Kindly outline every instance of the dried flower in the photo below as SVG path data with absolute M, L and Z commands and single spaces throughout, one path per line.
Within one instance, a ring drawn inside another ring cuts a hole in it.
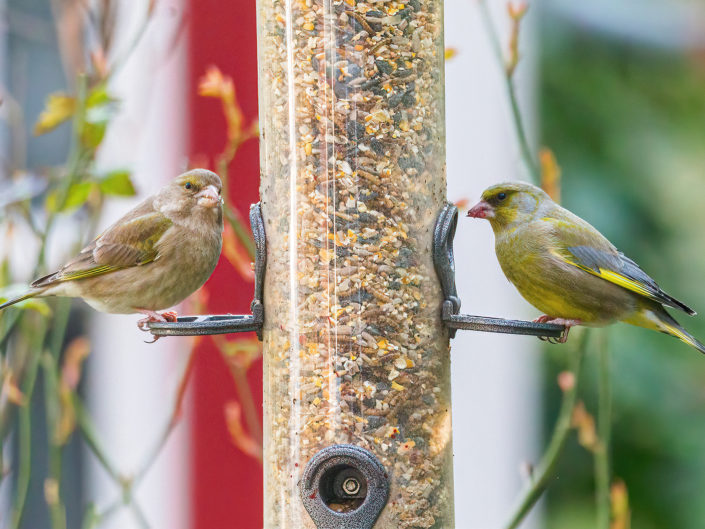
M 90 341 L 85 337 L 78 337 L 71 342 L 66 349 L 58 387 L 60 409 L 54 437 L 56 443 L 63 446 L 75 429 L 76 423 L 76 414 L 73 402 L 73 393 L 80 381 L 83 362 L 91 350 Z
M 509 46 L 509 58 L 506 67 L 507 76 L 512 77 L 520 58 L 519 51 L 519 41 L 520 23 L 528 9 L 528 3 L 522 2 L 516 6 L 511 2 L 506 5 L 511 22 L 511 28 Z
M 630 511 L 627 487 L 623 481 L 618 479 L 612 484 L 610 492 L 611 502 L 611 514 L 612 520 L 610 525 L 610 529 L 629 529 L 631 525 L 630 523 L 631 513 Z
M 49 95 L 46 100 L 44 110 L 42 111 L 34 128 L 34 135 L 37 136 L 44 134 L 52 130 L 62 123 L 71 118 L 76 109 L 76 102 L 75 98 L 64 93 L 57 92 Z
M 242 423 L 242 412 L 240 404 L 234 401 L 229 401 L 225 407 L 225 418 L 229 433 L 234 444 L 244 453 L 261 461 L 262 459 L 262 446 L 254 440 L 245 430 Z
M 578 430 L 578 440 L 581 446 L 593 452 L 597 450 L 599 443 L 596 431 L 594 418 L 586 409 L 583 402 L 579 401 L 575 406 L 571 420 L 571 425 Z
M 2 389 L 2 394 L 6 396 L 9 401 L 18 406 L 23 406 L 26 402 L 26 398 L 18 386 L 15 378 L 11 370 L 8 369 L 5 373 Z

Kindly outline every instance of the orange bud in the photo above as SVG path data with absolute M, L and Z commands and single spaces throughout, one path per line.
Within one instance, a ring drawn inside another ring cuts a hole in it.
M 466 196 L 465 198 L 462 198 L 455 201 L 454 204 L 459 210 L 463 211 L 467 209 L 469 205 L 469 200 Z
M 561 193 L 560 179 L 561 177 L 561 170 L 551 149 L 544 147 L 539 152 L 539 159 L 541 171 L 541 187 L 556 203 L 560 203 Z
M 566 392 L 572 390 L 575 386 L 575 376 L 572 372 L 566 371 L 562 371 L 558 376 L 557 381 L 561 391 Z

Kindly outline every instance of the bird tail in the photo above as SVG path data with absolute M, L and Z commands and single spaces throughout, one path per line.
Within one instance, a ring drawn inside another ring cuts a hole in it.
M 658 306 L 650 306 L 639 311 L 631 318 L 625 321 L 631 324 L 659 331 L 677 338 L 687 344 L 705 354 L 705 345 L 699 341 L 687 331 L 662 307 Z
M 12 299 L 0 304 L 0 311 L 8 307 L 20 302 L 31 298 L 37 296 L 41 291 L 31 291 L 26 294 Z

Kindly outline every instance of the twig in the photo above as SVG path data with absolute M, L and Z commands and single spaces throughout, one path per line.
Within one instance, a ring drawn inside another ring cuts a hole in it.
M 81 168 L 86 163 L 86 151 L 82 145 L 81 134 L 85 123 L 87 88 L 87 80 L 85 75 L 81 74 L 77 78 L 76 110 L 73 117 L 71 150 L 69 156 L 66 175 L 59 186 L 56 207 L 49 213 L 45 229 L 41 237 L 38 257 L 33 276 L 38 275 L 45 265 L 45 257 L 48 239 L 55 222 L 58 212 L 62 210 L 66 204 L 71 186 L 75 183 L 82 172 Z
M 38 368 L 38 361 L 46 333 L 46 322 L 45 318 L 40 318 L 37 329 L 29 346 L 30 354 L 30 359 L 23 386 L 23 393 L 26 399 L 19 415 L 19 438 L 18 442 L 19 456 L 19 461 L 16 490 L 13 504 L 10 528 L 15 529 L 19 528 L 22 521 L 31 474 L 31 402 L 36 380 L 36 376 Z
M 194 367 L 195 359 L 195 355 L 192 350 L 189 355 L 175 395 L 171 414 L 168 422 L 162 433 L 160 434 L 154 447 L 148 454 L 143 463 L 139 468 L 133 480 L 136 484 L 140 482 L 154 463 L 161 452 L 174 429 L 178 423 L 182 413 L 183 403 L 185 397 L 189 379 Z
M 515 69 L 506 67 L 506 62 L 503 55 L 499 35 L 493 21 L 487 5 L 486 0 L 477 0 L 482 19 L 487 31 L 493 51 L 500 65 L 502 65 L 502 72 L 506 87 L 510 103 L 511 110 L 522 158 L 531 178 L 536 184 L 540 184 L 540 172 L 539 167 L 533 156 L 528 140 L 514 84 L 514 78 L 513 76 Z
M 16 488 L 13 504 L 10 529 L 19 529 L 22 520 L 31 474 L 31 407 L 29 401 L 20 409 L 19 416 L 19 429 L 18 433 L 19 453 L 19 459 Z
M 122 486 L 123 478 L 116 468 L 111 462 L 108 456 L 102 448 L 93 422 L 83 403 L 78 395 L 74 393 L 72 396 L 72 403 L 75 411 L 77 424 L 84 440 L 91 451 L 96 457 L 108 474 L 114 481 Z
M 61 497 L 62 456 L 63 448 L 56 438 L 60 412 L 58 404 L 58 395 L 57 364 L 52 354 L 44 354 L 42 360 L 46 414 L 47 433 L 49 457 L 49 468 L 45 488 L 45 497 L 50 513 L 51 525 L 53 529 L 66 529 L 65 509 Z M 46 484 L 52 484 L 50 488 Z
M 113 77 L 123 68 L 141 41 L 147 29 L 152 18 L 153 8 L 149 7 L 139 27 L 124 52 L 116 57 L 108 73 L 108 78 Z
M 609 529 L 611 508 L 610 493 L 610 457 L 611 435 L 611 392 L 609 347 L 606 332 L 602 332 L 601 336 L 598 354 L 599 361 L 598 378 L 598 406 L 597 429 L 599 442 L 594 453 L 597 518 L 597 529 Z
M 137 502 L 134 493 L 135 480 L 123 476 L 112 462 L 100 443 L 95 427 L 91 418 L 79 396 L 74 393 L 72 400 L 76 415 L 77 424 L 84 440 L 91 451 L 96 457 L 109 476 L 121 488 L 121 498 L 105 511 L 94 516 L 100 521 L 104 520 L 121 506 L 129 505 L 137 521 L 142 528 L 148 528 L 149 524 L 143 511 Z
M 539 499 L 547 487 L 554 473 L 555 468 L 571 429 L 571 419 L 575 405 L 581 365 L 587 346 L 590 331 L 586 329 L 583 333 L 577 348 L 573 355 L 571 371 L 574 383 L 569 387 L 564 389 L 562 402 L 557 420 L 548 446 L 539 464 L 532 475 L 532 480 L 520 499 L 514 512 L 506 526 L 507 529 L 516 529 Z

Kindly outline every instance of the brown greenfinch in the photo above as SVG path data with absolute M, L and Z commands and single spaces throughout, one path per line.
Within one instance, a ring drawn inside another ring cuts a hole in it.
M 148 316 L 137 323 L 142 330 L 149 321 L 174 321 L 177 315 L 172 312 L 160 314 L 156 312 L 176 305 L 203 285 L 215 268 L 221 251 L 223 222 L 221 191 L 221 181 L 217 174 L 204 169 L 194 169 L 179 176 L 152 196 L 146 199 L 111 226 L 56 272 L 35 280 L 27 294 L 0 305 L 0 310 L 28 298 L 50 296 L 80 297 L 95 309 L 103 312 L 124 314 L 141 313 Z
M 480 202 L 469 210 L 468 217 L 488 219 L 494 232 L 496 254 L 504 274 L 526 300 L 545 314 L 535 321 L 565 325 L 564 342 L 571 325 L 601 326 L 620 321 L 659 331 L 676 337 L 704 353 L 705 346 L 688 333 L 664 308 L 673 307 L 694 316 L 696 312 L 666 293 L 632 260 L 616 249 L 598 230 L 582 219 L 558 205 L 542 190 L 532 185 L 523 183 L 504 183 L 492 186 L 484 191 Z

